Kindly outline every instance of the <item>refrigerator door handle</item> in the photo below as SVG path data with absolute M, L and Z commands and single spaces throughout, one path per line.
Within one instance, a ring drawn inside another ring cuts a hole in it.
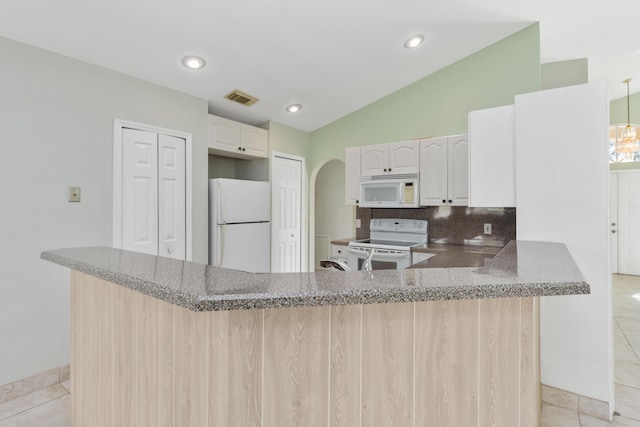
M 226 204 L 221 202 L 224 200 L 223 183 L 222 181 L 218 181 L 218 200 L 219 212 L 219 216 L 218 220 L 220 224 L 222 224 L 226 223 Z
M 220 236 L 219 243 L 218 258 L 219 258 L 218 262 L 218 266 L 222 268 L 224 255 L 225 241 L 225 235 L 226 227 L 224 226 L 220 226 Z

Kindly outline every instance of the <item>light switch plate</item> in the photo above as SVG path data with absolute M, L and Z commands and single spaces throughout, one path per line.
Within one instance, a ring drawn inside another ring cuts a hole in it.
M 67 190 L 68 202 L 80 202 L 81 200 L 81 191 L 80 187 L 67 187 Z
M 485 223 L 484 226 L 484 234 L 491 235 L 492 233 L 492 224 L 488 223 Z
M 356 219 L 356 224 L 355 222 L 356 228 L 361 228 L 361 219 Z

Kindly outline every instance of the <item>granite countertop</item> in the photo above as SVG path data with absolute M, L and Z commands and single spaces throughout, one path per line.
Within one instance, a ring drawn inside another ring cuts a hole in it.
M 557 295 L 588 294 L 590 289 L 564 244 L 540 242 L 512 241 L 482 268 L 419 268 L 399 270 L 354 271 L 350 272 L 322 271 L 311 273 L 268 273 L 256 274 L 105 247 L 57 249 L 43 252 L 41 258 L 89 275 L 121 285 L 170 303 L 196 311 L 211 311 L 309 306 L 421 301 Z
M 413 265 L 408 268 L 440 268 L 463 267 L 483 267 L 491 259 L 502 250 L 502 248 L 493 246 L 466 245 L 458 244 L 433 243 L 429 243 L 412 249 L 412 252 L 437 254 L 428 259 Z

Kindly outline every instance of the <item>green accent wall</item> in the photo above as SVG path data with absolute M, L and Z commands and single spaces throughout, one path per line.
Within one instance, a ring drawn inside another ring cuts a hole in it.
M 332 158 L 343 159 L 345 147 L 368 145 L 433 136 L 467 133 L 467 113 L 471 111 L 514 103 L 514 95 L 541 90 L 539 25 L 535 24 L 487 47 L 422 79 L 311 133 L 311 151 L 309 170 L 314 170 L 316 166 Z
M 544 90 L 588 83 L 588 59 L 578 59 L 541 64 L 541 89 Z

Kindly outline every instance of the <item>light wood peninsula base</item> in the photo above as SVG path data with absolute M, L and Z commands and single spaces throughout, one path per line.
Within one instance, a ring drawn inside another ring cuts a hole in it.
M 539 380 L 539 303 L 537 297 L 306 307 L 275 309 L 195 312 L 73 270 L 72 275 L 72 353 L 71 358 L 72 426 L 83 426 L 337 426 L 538 426 L 540 417 Z

